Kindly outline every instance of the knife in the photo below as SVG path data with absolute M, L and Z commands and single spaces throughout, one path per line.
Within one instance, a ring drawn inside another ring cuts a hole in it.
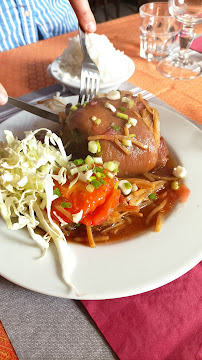
M 37 107 L 37 106 L 32 105 L 15 98 L 9 96 L 8 99 L 8 103 L 13 105 L 21 109 L 36 115 L 43 118 L 59 123 L 59 118 L 58 114 L 53 113 Z

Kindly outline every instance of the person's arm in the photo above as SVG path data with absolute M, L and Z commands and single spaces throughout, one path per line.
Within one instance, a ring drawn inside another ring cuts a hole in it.
M 0 83 L 0 105 L 4 105 L 6 104 L 8 100 L 8 96 L 6 91 L 2 85 Z
M 93 14 L 90 8 L 88 0 L 70 0 L 70 3 L 75 12 L 78 19 L 79 23 L 83 29 L 84 30 L 88 32 L 95 32 L 96 30 L 96 22 Z
M 75 12 L 77 17 L 80 24 L 83 29 L 84 30 L 88 32 L 95 32 L 96 30 L 96 22 L 93 14 L 90 8 L 88 0 L 70 0 L 71 5 Z M 0 106 L 6 104 L 8 100 L 8 96 L 6 91 L 2 85 L 0 83 Z

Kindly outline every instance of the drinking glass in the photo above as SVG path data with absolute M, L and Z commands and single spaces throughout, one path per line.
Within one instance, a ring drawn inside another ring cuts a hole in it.
M 169 0 L 168 2 L 169 10 L 170 14 L 175 17 L 178 21 L 182 22 L 182 28 L 179 34 L 179 43 L 180 49 L 178 53 L 174 53 L 165 59 L 160 62 L 157 68 L 160 73 L 165 76 L 174 79 L 184 80 L 196 78 L 202 74 L 202 66 L 193 59 L 188 50 L 193 39 L 195 35 L 194 32 L 194 25 L 202 22 L 202 0 Z
M 173 49 L 175 45 L 177 36 L 181 28 L 181 23 L 175 18 L 170 15 L 167 2 L 156 2 L 152 3 L 146 3 L 141 6 L 139 10 L 140 18 L 140 29 L 141 33 L 140 38 L 140 56 L 150 61 L 159 61 L 169 55 Z

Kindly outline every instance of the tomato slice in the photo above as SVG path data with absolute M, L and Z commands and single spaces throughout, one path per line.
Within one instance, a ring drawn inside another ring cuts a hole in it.
M 175 190 L 169 189 L 167 192 L 167 198 L 168 200 L 164 209 L 164 211 L 168 212 L 175 206 L 177 202 L 183 203 L 183 202 L 187 201 L 188 198 L 190 194 L 190 191 L 185 184 L 181 184 L 183 185 L 180 185 L 179 189 Z
M 58 188 L 61 196 L 53 201 L 51 210 L 52 212 L 52 217 L 56 222 L 60 222 L 60 219 L 67 223 L 72 223 L 72 215 L 79 213 L 82 209 L 82 218 L 80 222 L 82 223 L 82 219 L 86 217 L 86 215 L 94 212 L 97 208 L 102 206 L 108 198 L 108 203 L 110 203 L 109 199 L 113 200 L 114 197 L 113 192 L 114 186 L 117 180 L 114 176 L 114 178 L 104 177 L 105 184 L 102 184 L 97 190 L 96 187 L 92 193 L 91 193 L 86 190 L 86 183 L 79 181 L 71 188 L 69 188 L 69 181 L 62 185 L 55 182 L 55 187 L 53 188 Z M 63 203 L 70 203 L 72 207 L 65 208 L 60 205 Z M 115 201 L 111 201 L 111 206 L 116 206 L 119 204 Z M 120 197 L 120 192 L 121 191 L 117 190 L 117 197 Z
M 81 222 L 86 225 L 89 226 L 94 226 L 99 225 L 106 220 L 114 209 L 118 206 L 119 202 L 120 194 L 120 190 L 116 190 L 114 188 L 108 196 L 105 202 L 100 206 L 98 206 L 94 212 L 89 214 L 85 217 L 83 219 Z
M 190 193 L 190 189 L 188 188 L 187 187 L 185 184 L 182 184 L 177 191 L 178 192 L 179 202 L 183 203 L 186 202 L 189 197 Z

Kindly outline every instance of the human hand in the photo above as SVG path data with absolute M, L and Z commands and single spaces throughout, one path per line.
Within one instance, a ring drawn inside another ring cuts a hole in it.
M 0 105 L 4 105 L 6 104 L 8 100 L 8 96 L 6 91 L 2 85 L 0 83 Z
M 96 22 L 93 14 L 90 8 L 88 0 L 70 0 L 71 5 L 75 12 L 78 19 L 80 26 L 81 24 L 82 29 L 88 32 L 95 32 L 96 30 Z

